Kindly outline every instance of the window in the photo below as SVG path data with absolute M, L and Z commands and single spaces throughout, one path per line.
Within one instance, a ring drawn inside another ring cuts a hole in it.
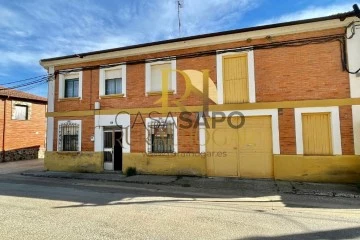
M 121 78 L 117 78 L 113 79 L 106 79 L 105 82 L 105 95 L 117 94 L 121 94 L 122 93 Z
M 174 71 L 176 68 L 176 60 L 173 60 L 169 61 L 164 61 L 158 62 L 146 63 L 146 94 L 151 93 L 161 92 L 163 88 L 163 81 L 162 77 L 163 71 L 169 71 L 168 74 L 168 91 L 171 92 L 176 93 L 176 71 Z
M 16 120 L 28 120 L 28 106 L 22 105 L 15 105 L 15 111 L 13 119 Z
M 99 94 L 100 98 L 102 96 L 121 95 L 125 97 L 126 93 L 126 65 L 120 65 L 122 66 L 118 66 L 109 68 L 104 68 L 100 69 L 99 84 Z
M 339 107 L 335 106 L 331 107 L 321 107 L 299 108 L 295 108 L 295 116 L 296 150 L 296 154 L 307 155 L 341 155 L 342 153 L 341 139 Z
M 232 52 L 222 53 L 217 54 L 217 58 L 218 100 L 219 104 L 242 103 L 252 103 L 256 102 L 255 87 L 254 57 L 253 51 Z
M 60 73 L 59 76 L 59 99 L 70 98 L 82 98 L 82 71 L 77 71 L 79 72 Z
M 80 126 L 80 121 L 78 120 L 73 120 L 71 121 L 59 121 L 58 130 L 58 150 L 61 151 L 80 151 L 81 149 L 81 143 L 80 138 L 81 140 L 80 131 L 81 127 Z
M 330 112 L 324 113 L 302 113 L 302 119 L 303 141 L 303 150 L 305 155 L 332 155 L 332 146 L 331 123 Z
M 146 119 L 147 128 L 146 133 L 147 138 L 146 140 L 147 146 L 146 153 L 177 153 L 177 135 L 176 118 L 173 119 L 169 119 L 166 121 L 159 119 L 153 120 L 155 119 Z
M 64 97 L 67 98 L 73 98 L 78 97 L 79 89 L 79 79 L 77 78 L 73 79 L 66 79 L 65 82 L 65 92 Z

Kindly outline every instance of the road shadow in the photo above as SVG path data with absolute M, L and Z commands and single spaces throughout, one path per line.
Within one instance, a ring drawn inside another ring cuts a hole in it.
M 216 188 L 210 189 L 201 188 L 201 186 L 193 187 L 169 186 L 146 184 L 134 184 L 128 183 L 92 181 L 88 180 L 64 179 L 55 179 L 36 177 L 29 177 L 11 174 L 6 174 L 1 176 L 0 181 L 0 196 L 9 196 L 49 200 L 65 202 L 69 202 L 69 205 L 61 205 L 54 208 L 64 208 L 93 207 L 111 205 L 122 205 L 139 204 L 146 205 L 166 203 L 185 203 L 191 201 L 206 202 L 210 204 L 224 203 L 235 204 L 239 204 L 243 203 L 252 206 L 266 207 L 270 209 L 278 207 L 300 208 L 347 209 L 360 209 L 360 200 L 354 199 L 337 197 L 315 196 L 288 194 L 280 192 L 268 181 L 258 182 L 253 187 L 250 180 L 244 189 L 234 188 L 233 190 Z
M 360 227 L 355 227 L 353 228 L 347 228 L 334 230 L 320 231 L 304 233 L 293 234 L 277 236 L 271 237 L 273 236 L 256 236 L 248 238 L 239 238 L 239 240 L 290 240 L 288 239 L 295 240 L 308 240 L 327 239 L 331 240 L 350 239 L 359 239 L 360 237 Z

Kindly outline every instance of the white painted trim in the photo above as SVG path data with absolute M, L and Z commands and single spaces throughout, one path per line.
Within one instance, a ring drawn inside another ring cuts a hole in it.
M 360 105 L 353 105 L 352 108 L 353 126 L 354 145 L 354 149 L 355 155 L 360 155 Z
M 301 108 L 295 108 L 295 119 L 296 141 L 296 152 L 300 155 L 304 154 L 303 145 L 303 140 L 302 117 L 302 113 L 330 113 L 331 122 L 332 144 L 333 151 L 333 155 L 342 155 L 341 136 L 340 127 L 340 123 L 339 108 L 337 105 L 332 107 L 323 107 Z
M 148 92 L 151 92 L 151 66 L 161 64 L 171 63 L 171 69 L 172 89 L 170 90 L 173 90 L 175 95 L 177 92 L 177 80 L 176 63 L 176 59 L 170 59 L 172 60 L 165 61 L 161 61 L 149 62 L 145 63 L 145 96 L 148 96 Z
M 162 52 L 206 46 L 234 42 L 244 41 L 250 38 L 254 40 L 264 38 L 269 35 L 274 37 L 313 31 L 319 31 L 327 29 L 332 29 L 346 26 L 351 22 L 357 19 L 356 17 L 350 17 L 342 21 L 338 19 L 309 23 L 265 29 L 238 33 L 215 36 L 184 41 L 176 41 L 178 42 L 160 44 L 131 49 L 114 51 L 106 53 L 101 53 L 82 57 L 84 58 L 75 57 L 66 59 L 43 61 L 39 63 L 46 68 L 50 66 L 56 66 L 68 64 L 82 63 L 107 59 L 114 59 L 118 58 Z
M 217 82 L 218 104 L 222 104 L 224 103 L 223 82 L 223 57 L 226 56 L 242 53 L 247 53 L 248 67 L 248 75 L 249 97 L 249 102 L 251 103 L 255 103 L 256 101 L 255 79 L 255 70 L 254 55 L 254 51 L 250 49 L 251 50 L 247 49 L 242 52 L 232 52 L 222 53 L 222 51 L 218 51 L 218 52 L 216 56 L 216 62 Z
M 58 125 L 57 144 L 57 151 L 63 151 L 59 149 L 59 134 L 60 126 L 62 123 L 66 123 L 69 122 L 74 123 L 79 125 L 78 144 L 78 152 L 81 152 L 82 144 L 82 121 L 80 120 L 60 120 L 62 121 L 58 121 Z
M 145 129 L 145 152 L 148 153 L 148 138 L 149 138 L 147 126 L 152 122 L 150 121 L 159 120 L 166 120 L 166 122 L 169 122 L 174 123 L 174 153 L 178 153 L 178 124 L 177 117 L 168 117 L 170 118 L 162 117 L 153 117 L 149 118 L 146 118 L 145 121 L 146 126 Z
M 95 119 L 94 123 L 95 127 L 94 144 L 94 148 L 96 152 L 102 152 L 103 150 L 103 137 L 104 127 L 111 127 L 122 126 L 123 137 L 122 142 L 123 149 L 123 153 L 130 153 L 131 151 L 131 145 L 130 147 L 131 139 L 131 135 L 130 126 L 131 128 L 130 120 L 130 116 L 131 115 L 123 113 L 125 114 L 113 115 L 95 115 L 94 119 Z
M 53 151 L 54 135 L 54 119 L 53 117 L 49 117 L 47 118 L 47 122 L 46 145 L 46 151 Z
M 64 94 L 65 88 L 65 81 L 66 79 L 77 78 L 78 76 L 79 80 L 79 91 L 78 96 L 81 100 L 82 98 L 82 88 L 83 82 L 82 84 L 83 78 L 83 71 L 79 70 L 81 71 L 76 72 L 64 73 L 60 73 L 59 76 L 59 90 L 58 97 L 59 99 L 63 99 L 65 98 Z
M 117 70 L 117 69 L 121 70 L 122 86 L 122 93 L 120 94 L 124 94 L 124 97 L 126 97 L 126 64 L 122 65 L 108 68 L 101 68 L 99 72 L 99 100 L 102 96 L 106 96 L 105 93 L 105 71 L 112 70 Z
M 54 66 L 50 66 L 48 72 L 49 75 L 53 75 L 49 81 L 48 82 L 48 104 L 47 111 L 50 112 L 54 112 L 54 108 L 55 94 L 55 78 L 54 74 L 55 70 L 54 71 Z
M 201 153 L 205 153 L 206 151 L 206 127 L 204 123 L 204 119 L 203 117 L 199 117 L 199 152 Z M 199 114 L 201 114 L 200 112 Z
M 223 112 L 227 118 L 232 112 L 237 111 L 241 112 L 245 117 L 250 116 L 271 116 L 272 130 L 273 153 L 274 154 L 280 154 L 280 146 L 279 131 L 278 110 L 276 109 L 261 109 L 259 110 L 241 110 L 227 111 L 223 111 Z M 204 130 L 199 131 L 199 138 L 202 139 L 203 143 L 200 149 L 201 152 L 206 152 L 205 139 L 206 138 L 205 133 L 205 126 L 203 126 Z M 209 116 L 213 116 L 213 112 L 209 112 Z

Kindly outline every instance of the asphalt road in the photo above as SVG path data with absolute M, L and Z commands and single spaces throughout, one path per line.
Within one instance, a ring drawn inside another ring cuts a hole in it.
M 62 179 L 52 179 L 20 176 L 18 172 L 41 167 L 39 161 L 27 161 L 22 163 L 0 164 L 0 239 L 360 239 L 360 199 L 339 198 L 291 195 L 280 195 L 256 197 L 243 196 L 231 197 L 215 197 L 216 190 L 210 192 L 205 190 L 188 188 L 117 183 Z

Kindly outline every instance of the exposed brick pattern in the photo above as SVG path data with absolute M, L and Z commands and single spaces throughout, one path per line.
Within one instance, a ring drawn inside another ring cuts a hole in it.
M 281 109 L 279 115 L 279 122 L 280 146 L 281 154 L 296 154 L 296 141 L 295 124 L 294 109 Z
M 288 47 L 254 51 L 255 69 L 256 102 L 270 102 L 327 99 L 341 99 L 350 97 L 349 77 L 347 72 L 342 69 L 340 58 L 340 46 L 338 42 L 325 43 L 294 47 Z M 101 101 L 101 109 L 115 109 L 158 107 L 155 103 L 161 96 L 145 96 L 145 63 L 127 65 L 127 97 L 99 99 L 99 69 L 87 70 L 83 71 L 83 79 L 82 100 L 58 100 L 58 75 L 55 84 L 55 112 L 83 110 L 94 110 L 94 101 Z M 251 42 L 243 41 L 172 51 L 98 61 L 57 67 L 56 70 L 123 62 L 135 60 L 156 58 L 203 51 L 226 49 L 268 43 L 267 39 L 258 39 Z M 279 117 L 280 141 L 281 154 L 296 154 L 294 109 L 283 109 Z M 191 69 L 198 70 L 209 69 L 211 79 L 216 83 L 216 55 L 211 55 L 186 59 L 177 59 L 177 69 L 182 70 Z M 342 142 L 343 154 L 354 154 L 351 114 L 351 106 L 340 107 Z M 82 151 L 93 151 L 94 145 L 89 139 L 94 133 L 94 117 L 77 117 L 75 118 L 55 118 L 55 136 L 54 149 L 57 149 L 57 121 L 61 119 L 67 120 L 76 119 L 83 120 L 82 141 Z M 179 152 L 199 152 L 198 129 L 180 129 L 178 133 Z M 131 130 L 131 152 L 145 152 L 145 129 L 139 117 Z M 281 41 L 345 33 L 343 28 L 290 35 L 272 38 L 271 41 Z M 177 73 L 177 94 L 169 96 L 170 106 L 176 106 L 172 101 L 179 100 L 185 91 L 185 84 L 181 75 Z M 189 106 L 202 104 L 202 97 L 192 94 L 182 103 Z M 131 115 L 131 123 L 135 121 L 135 115 Z
M 354 154 L 353 128 L 352 115 L 352 110 L 351 106 L 343 106 L 339 108 L 340 119 L 340 123 L 342 146 L 342 151 L 343 155 L 350 155 Z
M 0 102 L 0 151 L 5 150 L 5 159 L 12 160 L 6 157 L 7 152 L 15 156 L 15 160 L 18 159 L 25 159 L 26 157 L 22 155 L 33 150 L 25 151 L 21 151 L 17 153 L 16 150 L 20 150 L 26 148 L 33 148 L 37 149 L 42 153 L 45 144 L 46 122 L 45 114 L 46 110 L 46 104 L 42 102 L 30 102 L 25 100 L 21 100 L 22 104 L 31 105 L 31 112 L 28 113 L 32 116 L 27 120 L 12 120 L 14 102 L 18 103 L 18 100 L 12 100 L 11 98 L 6 100 L 2 99 Z M 3 149 L 4 118 L 5 120 L 5 148 Z M 5 119 L 4 116 L 5 103 L 6 104 L 6 108 Z M 1 155 L 0 158 L 1 160 L 3 155 Z

